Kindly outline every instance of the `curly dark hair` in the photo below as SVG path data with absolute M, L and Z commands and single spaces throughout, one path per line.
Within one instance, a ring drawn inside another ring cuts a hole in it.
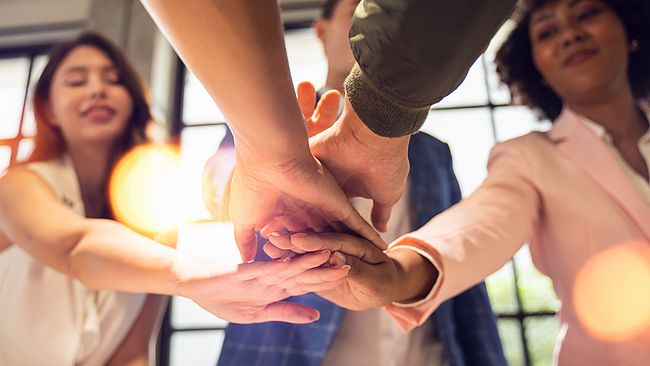
M 502 82 L 507 85 L 514 101 L 527 106 L 537 113 L 540 119 L 548 119 L 552 121 L 558 117 L 562 108 L 562 102 L 559 96 L 544 83 L 541 75 L 535 66 L 532 57 L 532 49 L 529 32 L 529 23 L 532 12 L 551 0 L 522 0 L 513 14 L 512 18 L 515 22 L 515 27 L 497 53 L 495 60 L 499 77 Z M 628 74 L 633 94 L 636 99 L 647 99 L 650 94 L 650 0 L 605 0 L 620 17 L 625 27 L 629 40 L 638 42 L 638 51 L 631 53 L 628 66 Z

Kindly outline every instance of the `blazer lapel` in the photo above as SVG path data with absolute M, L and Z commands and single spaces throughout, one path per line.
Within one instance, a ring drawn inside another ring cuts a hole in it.
M 650 211 L 640 194 L 627 175 L 624 169 L 606 144 L 597 137 L 584 123 L 580 121 L 580 117 L 573 112 L 565 108 L 548 135 L 556 144 L 557 148 L 565 157 L 571 161 L 597 185 L 622 207 L 629 216 L 638 226 L 645 235 L 646 239 L 650 240 Z

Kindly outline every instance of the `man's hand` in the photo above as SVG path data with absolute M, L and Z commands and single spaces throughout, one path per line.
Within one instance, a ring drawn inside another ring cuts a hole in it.
M 234 224 L 235 236 L 243 261 L 249 261 L 254 258 L 257 246 L 256 232 L 271 223 L 279 223 L 290 232 L 301 232 L 307 230 L 322 231 L 331 228 L 341 231 L 350 231 L 365 237 L 379 247 L 384 248 L 386 244 L 375 231 L 351 205 L 345 194 L 326 168 L 308 152 L 302 156 L 279 162 L 270 162 L 261 156 L 238 153 L 236 167 L 232 178 L 229 209 L 229 215 Z
M 324 291 L 340 285 L 349 272 L 350 266 L 341 266 L 321 268 L 320 266 L 329 260 L 330 251 L 321 251 L 282 261 L 245 263 L 228 270 L 217 268 L 210 263 L 201 262 L 191 257 L 179 257 L 174 268 L 178 278 L 178 294 L 191 299 L 208 311 L 221 318 L 235 323 L 253 323 L 271 321 L 281 321 L 293 323 L 310 323 L 319 319 L 318 310 L 300 304 L 281 301 L 286 298 L 316 291 Z
M 374 307 L 385 306 L 393 302 L 409 302 L 426 297 L 437 277 L 437 271 L 429 261 L 414 251 L 399 249 L 386 254 L 364 239 L 341 233 L 303 233 L 290 235 L 269 235 L 269 241 L 264 248 L 265 252 L 273 258 L 287 258 L 299 253 L 326 250 L 333 251 L 328 263 L 338 268 L 347 264 L 351 267 L 349 275 L 333 288 L 317 292 L 322 297 L 350 310 L 364 310 Z
M 346 97 L 343 114 L 333 126 L 316 135 L 310 139 L 310 148 L 315 157 L 327 167 L 348 197 L 361 197 L 373 199 L 373 206 L 371 216 L 373 224 L 378 230 L 385 232 L 392 208 L 405 192 L 407 176 L 409 171 L 408 148 L 409 136 L 397 138 L 387 138 L 376 135 L 359 119 Z

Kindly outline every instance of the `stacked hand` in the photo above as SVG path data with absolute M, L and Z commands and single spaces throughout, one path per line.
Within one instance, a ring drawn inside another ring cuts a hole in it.
M 391 139 L 377 136 L 360 121 L 347 101 L 342 117 L 332 125 L 338 110 L 338 93 L 327 93 L 321 100 L 318 107 L 314 110 L 315 92 L 312 86 L 303 84 L 298 89 L 299 104 L 307 122 L 311 151 L 288 147 L 285 155 L 277 157 L 262 156 L 244 144 L 237 145 L 237 161 L 231 187 L 229 215 L 235 226 L 235 237 L 243 259 L 247 261 L 252 259 L 256 250 L 255 231 L 262 230 L 263 234 L 283 230 L 298 232 L 309 230 L 318 232 L 331 230 L 357 233 L 382 249 L 386 245 L 374 230 L 352 207 L 348 199 L 357 196 L 373 199 L 372 222 L 377 229 L 385 231 L 392 207 L 403 194 L 409 169 L 408 158 L 408 137 Z

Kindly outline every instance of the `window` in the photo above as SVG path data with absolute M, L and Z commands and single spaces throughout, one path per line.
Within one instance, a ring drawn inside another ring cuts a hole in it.
M 43 48 L 0 52 L 0 109 L 2 113 L 2 122 L 0 122 L 0 171 L 4 171 L 8 167 L 18 162 L 26 160 L 29 156 L 33 147 L 33 138 L 35 131 L 35 126 L 31 102 L 32 90 L 47 60 L 46 56 L 42 55 Z
M 522 107 L 511 106 L 507 89 L 498 86 L 492 61 L 495 47 L 491 47 L 473 66 L 463 84 L 451 95 L 433 108 L 422 130 L 448 142 L 452 151 L 456 173 L 465 197 L 479 186 L 486 174 L 486 165 L 489 151 L 496 142 L 522 135 L 532 130 L 547 130 L 551 124 L 538 122 L 528 110 Z M 528 249 L 524 246 L 513 259 L 486 280 L 493 307 L 499 318 L 499 329 L 509 363 L 513 365 L 550 365 L 559 326 L 554 314 L 559 308 L 550 280 L 537 271 L 532 263 Z M 191 177 L 200 177 L 203 165 L 216 149 L 225 131 L 223 116 L 196 78 L 182 68 L 182 86 L 178 116 L 175 129 L 181 135 L 181 154 L 192 154 Z M 226 323 L 217 319 L 186 300 L 174 298 L 165 332 L 170 342 L 168 361 L 174 365 L 187 364 L 188 358 L 196 365 L 213 365 L 217 359 Z M 308 80 L 318 87 L 325 82 L 326 65 L 319 43 L 311 29 L 287 30 L 285 39 L 294 83 Z M 236 256 L 232 231 L 229 224 L 203 223 L 187 224 L 179 236 L 179 246 L 194 245 L 192 250 L 205 251 L 205 256 Z M 209 218 L 198 202 L 195 214 L 195 221 Z M 209 243 L 197 233 L 211 232 Z M 195 187 L 197 199 L 201 190 Z M 499 35 L 493 43 L 498 43 Z

